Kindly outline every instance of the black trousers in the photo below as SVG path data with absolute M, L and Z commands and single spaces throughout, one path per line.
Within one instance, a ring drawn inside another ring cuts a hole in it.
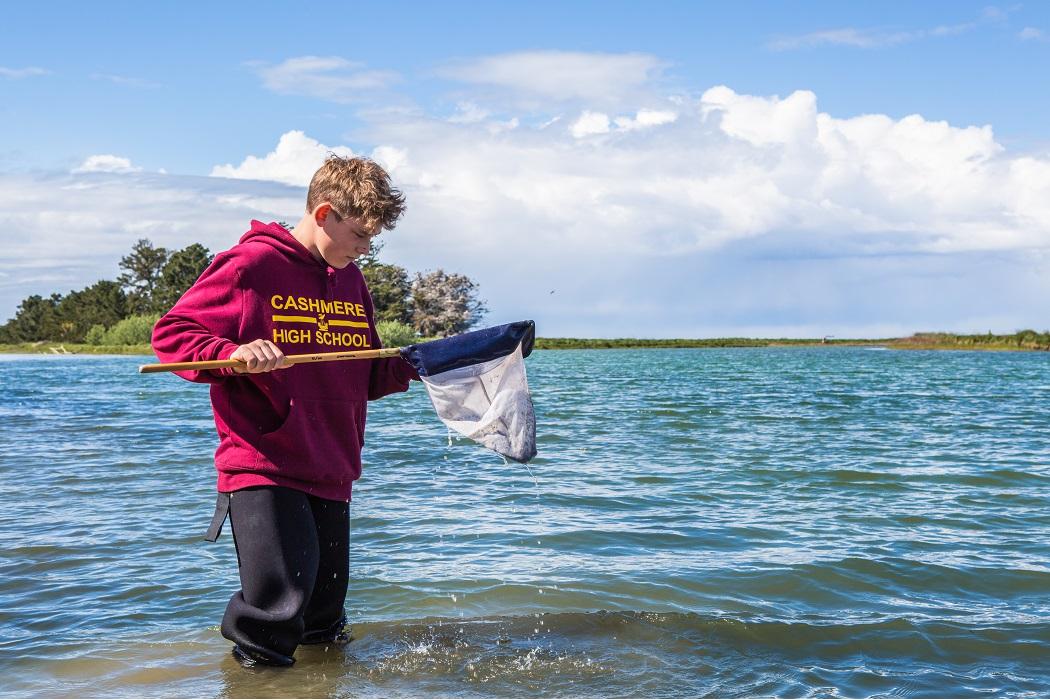
M 349 503 L 323 499 L 284 487 L 255 487 L 230 493 L 229 512 L 238 559 L 241 588 L 229 601 L 221 626 L 222 635 L 236 644 L 251 657 L 275 665 L 289 665 L 294 662 L 292 655 L 299 644 L 332 641 L 345 624 L 344 609 L 349 570 Z

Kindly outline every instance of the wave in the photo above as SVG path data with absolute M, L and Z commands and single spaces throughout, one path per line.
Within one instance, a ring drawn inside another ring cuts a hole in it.
M 983 625 L 934 620 L 920 621 L 901 618 L 836 623 L 825 620 L 783 621 L 712 616 L 693 613 L 630 611 L 596 611 L 588 612 L 549 612 L 523 616 L 500 616 L 469 618 L 431 618 L 355 624 L 355 635 L 388 642 L 395 639 L 418 645 L 428 640 L 480 640 L 488 637 L 495 644 L 515 643 L 532 644 L 551 637 L 567 640 L 617 639 L 624 642 L 665 644 L 670 640 L 687 640 L 731 647 L 758 647 L 791 655 L 846 656 L 860 654 L 874 658 L 907 656 L 915 658 L 948 659 L 963 664 L 995 658 L 1044 659 L 1046 646 L 1050 644 L 1050 625 L 1044 622 Z
M 354 623 L 352 643 L 339 647 L 322 645 L 299 647 L 293 669 L 242 669 L 229 656 L 229 645 L 214 627 L 182 634 L 160 633 L 55 644 L 32 655 L 5 661 L 6 693 L 28 696 L 76 695 L 81 696 L 362 697 L 387 696 L 465 697 L 482 696 L 521 697 L 884 696 L 1046 696 L 1050 688 L 1050 663 L 1044 651 L 1050 640 L 1050 626 L 1044 623 L 983 625 L 902 619 L 840 622 L 829 619 L 783 621 L 671 612 L 620 610 L 458 618 L 440 617 Z
M 976 688 L 1004 695 L 1046 691 L 1049 666 L 1044 650 L 1050 642 L 1050 624 L 974 625 L 900 619 L 860 622 L 746 620 L 697 614 L 635 611 L 592 611 L 460 619 L 438 618 L 355 624 L 356 641 L 346 648 L 348 666 L 383 693 L 404 683 L 429 683 L 454 678 L 458 687 L 495 695 L 706 696 L 826 694 L 831 689 L 848 696 L 876 694 L 943 695 L 971 696 Z M 435 688 L 412 686 L 430 695 Z

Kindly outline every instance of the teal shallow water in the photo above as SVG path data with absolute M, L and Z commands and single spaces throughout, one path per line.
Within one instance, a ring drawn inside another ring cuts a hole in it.
M 357 640 L 344 649 L 304 649 L 291 671 L 244 671 L 233 662 L 216 628 L 226 601 L 237 588 L 233 546 L 227 534 L 214 546 L 200 541 L 213 505 L 215 439 L 205 387 L 134 372 L 142 358 L 0 358 L 0 674 L 2 695 L 445 696 L 1047 696 L 1050 682 L 1050 355 L 1031 353 L 896 352 L 865 348 L 538 351 L 527 363 L 537 412 L 540 454 L 528 472 L 458 438 L 450 443 L 420 387 L 370 405 L 364 476 L 355 486 L 349 611 Z

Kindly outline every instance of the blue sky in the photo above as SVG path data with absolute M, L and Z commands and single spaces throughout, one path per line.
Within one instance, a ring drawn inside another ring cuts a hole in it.
M 7 7 L 0 33 L 0 220 L 6 241 L 0 257 L 0 317 L 30 293 L 64 292 L 116 274 L 116 261 L 139 236 L 176 248 L 198 240 L 216 251 L 232 245 L 251 217 L 296 219 L 305 176 L 327 150 L 346 149 L 383 161 L 409 196 L 409 216 L 387 239 L 384 257 L 414 270 L 442 267 L 477 278 L 496 322 L 534 316 L 543 335 L 646 336 L 773 335 L 888 335 L 922 330 L 1003 331 L 1048 326 L 1050 252 L 1050 6 L 1045 3 L 618 3 L 176 4 L 45 2 Z

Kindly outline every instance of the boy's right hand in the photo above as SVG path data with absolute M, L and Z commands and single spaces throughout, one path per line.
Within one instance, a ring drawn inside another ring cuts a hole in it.
M 277 369 L 282 369 L 292 366 L 286 359 L 282 350 L 269 340 L 259 339 L 240 346 L 230 355 L 230 359 L 241 360 L 244 364 L 233 367 L 235 373 L 258 373 L 267 372 Z

